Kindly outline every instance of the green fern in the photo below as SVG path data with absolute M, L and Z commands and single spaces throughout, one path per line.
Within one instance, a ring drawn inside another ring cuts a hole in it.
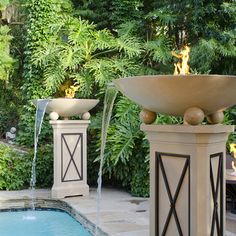
M 117 46 L 116 46 L 119 52 L 124 52 L 129 56 L 127 57 L 131 58 L 135 56 L 139 56 L 143 50 L 142 50 L 140 41 L 135 37 L 130 37 L 122 36 L 118 38 L 117 37 L 116 42 Z
M 149 57 L 150 55 L 154 61 L 165 64 L 170 64 L 170 62 L 172 58 L 171 54 L 171 50 L 173 49 L 172 41 L 170 39 L 163 36 L 159 36 L 156 40 L 151 41 L 147 41 L 145 45 L 145 48 L 148 53 Z

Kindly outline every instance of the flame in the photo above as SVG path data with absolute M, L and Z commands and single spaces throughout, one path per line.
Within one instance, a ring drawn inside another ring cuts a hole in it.
M 71 86 L 65 90 L 65 97 L 68 98 L 74 98 L 76 90 L 77 92 L 79 88 L 79 86 L 72 86 L 74 85 Z
M 236 144 L 232 143 L 231 145 L 230 143 L 230 153 L 233 153 L 234 158 L 236 159 Z M 232 161 L 231 165 L 233 170 L 234 170 L 235 174 L 236 172 L 236 167 L 234 161 Z
M 190 46 L 189 48 L 187 45 L 185 46 L 184 47 L 179 54 L 178 54 L 174 52 L 172 52 L 172 55 L 181 60 L 179 62 L 174 64 L 175 68 L 174 73 L 174 75 L 180 75 L 178 74 L 185 75 L 186 75 L 190 73 L 190 71 L 189 73 L 190 68 L 188 64 L 190 50 Z

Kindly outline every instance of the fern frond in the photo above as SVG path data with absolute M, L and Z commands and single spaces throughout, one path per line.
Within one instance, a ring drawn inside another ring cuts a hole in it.
M 201 73 L 205 73 L 210 71 L 212 67 L 212 64 L 217 57 L 217 53 L 216 52 L 217 48 L 217 44 L 215 40 L 214 39 L 210 40 L 201 39 L 196 45 L 192 46 L 190 53 L 190 66 L 192 69 L 197 71 Z
M 95 27 L 95 26 L 87 21 L 80 19 L 82 18 L 77 19 L 77 18 L 68 17 L 67 21 L 65 22 L 65 26 L 68 30 L 68 39 L 70 43 L 75 44 L 81 44 L 82 41 L 86 39 L 87 41 L 88 39 L 88 38 L 92 36 L 92 32 L 94 31 Z
M 139 74 L 140 67 L 138 63 L 134 59 L 134 61 L 124 57 L 125 58 L 112 58 L 113 64 L 113 73 L 115 73 L 114 75 L 116 78 L 121 77 L 126 77 Z
M 99 87 L 103 87 L 105 85 L 114 78 L 114 73 L 112 69 L 113 67 L 113 62 L 109 59 L 105 59 L 94 59 L 88 62 L 84 65 L 84 68 L 88 69 L 91 74 L 93 74 L 94 80 L 99 86 Z
M 117 102 L 115 106 L 115 113 L 116 111 L 115 118 L 116 118 L 121 122 L 128 122 L 134 126 L 139 126 L 140 120 L 137 118 L 141 109 L 140 108 L 137 104 L 134 103 L 126 97 L 125 96 L 121 96 Z
M 114 44 L 114 38 L 110 32 L 106 29 L 102 30 L 94 32 L 93 37 L 94 35 L 94 42 L 97 49 L 100 50 L 110 49 L 113 48 Z
M 152 41 L 148 41 L 144 46 L 144 47 L 150 55 L 154 61 L 159 62 L 165 64 L 169 63 L 172 57 L 171 54 L 171 50 L 172 44 L 171 40 L 165 37 L 158 37 L 156 40 Z
M 135 139 L 138 135 L 140 131 L 139 128 L 135 129 L 131 128 L 131 126 L 127 123 L 122 122 L 124 123 L 116 124 L 116 132 L 111 136 L 110 137 L 108 141 L 113 143 L 112 154 L 111 160 L 115 166 L 116 166 L 118 162 L 120 162 L 124 164 L 126 164 L 128 160 L 132 157 L 133 150 L 135 147 Z
M 134 56 L 139 56 L 142 52 L 142 45 L 140 41 L 135 37 L 128 37 L 122 36 L 116 39 L 116 48 L 117 48 L 119 52 L 125 52 L 125 54 L 127 54 L 129 58 L 136 57 Z
M 51 89 L 55 90 L 53 91 L 55 92 L 64 81 L 65 79 L 65 72 L 63 68 L 55 64 L 50 64 L 45 68 L 43 72 L 43 76 L 45 83 L 45 85 Z
M 170 9 L 163 7 L 159 9 L 156 9 L 153 11 L 147 14 L 146 18 L 153 19 L 157 21 L 160 25 L 174 25 L 175 21 L 176 23 L 177 18 L 173 12 Z
M 79 85 L 79 89 L 78 93 L 80 98 L 86 98 L 91 97 L 94 83 L 93 78 L 93 76 L 86 71 L 82 71 L 74 76 L 73 80 L 74 80 L 76 85 Z
M 138 22 L 136 21 L 128 21 L 130 22 L 121 23 L 123 24 L 119 25 L 119 29 L 117 31 L 118 35 L 121 36 L 133 36 L 137 33 L 138 25 L 137 27 Z

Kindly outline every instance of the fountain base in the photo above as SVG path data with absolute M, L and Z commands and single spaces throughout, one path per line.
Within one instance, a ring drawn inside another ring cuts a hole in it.
M 86 196 L 89 194 L 89 187 L 87 184 L 87 128 L 90 122 L 91 121 L 85 120 L 51 120 L 50 123 L 53 127 L 54 145 L 54 183 L 52 189 L 52 198 L 62 198 L 70 196 L 77 196 L 81 195 Z
M 211 235 L 225 235 L 225 145 L 227 140 L 228 134 L 234 130 L 234 126 L 216 125 L 199 125 L 195 126 L 183 125 L 148 125 L 142 124 L 141 129 L 145 132 L 150 143 L 150 203 L 152 207 L 150 209 L 150 235 L 165 235 L 170 236 L 177 235 L 190 235 L 194 236 Z
M 80 184 L 73 184 L 75 185 L 65 186 L 61 186 L 59 187 L 53 186 L 51 190 L 51 194 L 52 198 L 57 199 L 61 199 L 66 197 L 79 196 L 88 196 L 89 194 L 89 186 L 86 184 L 82 184 L 80 187 Z

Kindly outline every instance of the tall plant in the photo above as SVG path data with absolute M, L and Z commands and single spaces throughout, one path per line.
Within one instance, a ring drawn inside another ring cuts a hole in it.
M 59 24 L 51 24 L 51 32 L 50 37 L 37 48 L 32 55 L 34 66 L 40 66 L 45 68 L 42 74 L 44 81 L 48 88 L 55 93 L 68 84 L 73 83 L 79 86 L 79 91 L 77 96 L 81 97 L 100 96 L 103 92 L 105 86 L 113 79 L 130 74 L 134 74 L 139 68 L 136 63 L 135 59 L 141 54 L 141 44 L 138 39 L 131 37 L 120 37 L 116 38 L 107 30 L 96 30 L 94 25 L 80 18 L 76 18 L 68 16 L 62 16 Z
M 46 98 L 52 95 L 52 90 L 47 87 L 44 82 L 43 74 L 47 68 L 40 65 L 35 65 L 33 56 L 38 49 L 47 42 L 50 37 L 51 31 L 50 24 L 57 22 L 60 14 L 64 11 L 70 11 L 70 5 L 69 1 L 41 0 L 28 0 L 26 6 L 25 35 L 25 39 L 24 62 L 23 85 L 21 88 L 24 95 L 24 104 L 25 104 L 22 108 L 20 120 L 20 130 L 18 140 L 19 143 L 29 146 L 33 144 L 34 117 L 35 109 L 31 101 L 33 99 Z M 46 142 L 51 136 L 51 130 L 46 121 L 43 127 L 41 139 L 44 139 Z

